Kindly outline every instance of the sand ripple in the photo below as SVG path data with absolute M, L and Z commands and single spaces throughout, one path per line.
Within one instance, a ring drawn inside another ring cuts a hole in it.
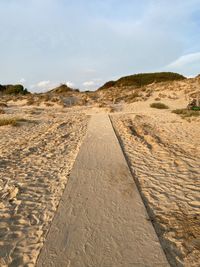
M 161 239 L 163 245 L 172 266 L 200 266 L 200 152 L 199 121 L 188 122 L 177 117 L 172 114 L 157 114 L 152 116 L 148 115 L 133 115 L 113 116 L 112 120 L 130 163 L 132 170 L 149 211 L 153 222 Z
M 41 111 L 41 113 L 37 118 L 37 123 L 28 123 L 19 127 L 6 126 L 1 128 L 0 137 L 0 242 L 0 267 L 9 266 L 34 266 L 38 255 L 43 243 L 63 191 L 67 182 L 68 177 L 82 140 L 86 131 L 86 127 L 88 119 L 85 115 L 76 114 L 68 114 L 61 112 L 58 114 L 46 111 Z M 29 112 L 29 119 L 32 119 L 34 113 Z

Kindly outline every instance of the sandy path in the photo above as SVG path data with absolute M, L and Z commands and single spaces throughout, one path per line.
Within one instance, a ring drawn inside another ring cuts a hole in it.
M 147 214 L 120 147 L 109 119 L 108 115 L 94 115 L 90 121 L 88 131 L 80 150 L 57 212 L 36 266 L 48 267 L 53 266 L 82 267 L 86 266 L 97 267 L 117 267 L 146 266 L 150 267 L 159 266 L 168 266 L 166 259 L 151 223 L 148 219 Z

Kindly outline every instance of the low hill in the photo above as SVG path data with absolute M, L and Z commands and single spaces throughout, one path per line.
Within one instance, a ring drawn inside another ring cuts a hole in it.
M 11 95 L 16 95 L 20 94 L 24 95 L 29 93 L 27 89 L 23 87 L 23 85 L 18 84 L 16 85 L 0 85 L 0 94 Z
M 113 87 L 118 87 L 131 86 L 140 87 L 153 83 L 165 82 L 178 80 L 182 80 L 186 79 L 185 77 L 177 73 L 169 72 L 160 72 L 158 73 L 144 73 L 127 76 L 121 78 L 116 81 L 110 81 L 106 83 L 101 87 L 97 90 L 102 90 L 107 89 Z
M 73 89 L 69 87 L 65 84 L 61 84 L 61 85 L 47 92 L 47 93 L 54 94 L 58 94 L 60 95 L 68 93 L 72 93 L 78 91 L 77 89 Z

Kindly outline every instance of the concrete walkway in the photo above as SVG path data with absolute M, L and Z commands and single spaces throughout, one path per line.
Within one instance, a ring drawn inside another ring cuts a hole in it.
M 147 220 L 148 216 L 129 169 L 109 119 L 108 115 L 94 115 L 91 119 L 86 137 L 82 145 L 71 174 L 55 217 L 37 263 L 37 267 L 87 267 L 142 267 L 146 266 L 151 267 L 165 267 L 169 266 L 161 247 L 151 222 Z

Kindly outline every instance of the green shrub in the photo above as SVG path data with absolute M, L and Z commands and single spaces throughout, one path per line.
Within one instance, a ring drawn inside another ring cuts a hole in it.
M 191 108 L 193 109 L 192 110 L 196 111 L 200 111 L 200 106 L 195 106 Z
M 170 108 L 166 105 L 162 103 L 158 102 L 156 103 L 154 103 L 150 104 L 150 107 L 158 109 L 168 109 Z

